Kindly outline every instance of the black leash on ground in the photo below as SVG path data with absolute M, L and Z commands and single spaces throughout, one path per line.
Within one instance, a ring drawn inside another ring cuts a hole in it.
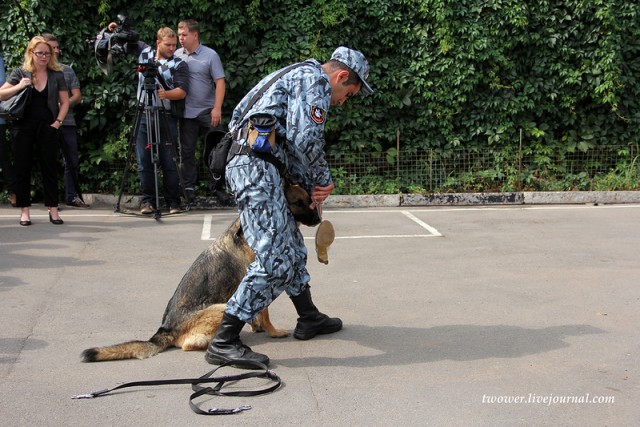
M 224 396 L 238 396 L 245 397 L 266 394 L 274 391 L 281 386 L 281 379 L 265 365 L 259 362 L 237 360 L 225 363 L 198 378 L 191 378 L 139 381 L 122 384 L 115 387 L 86 394 L 72 396 L 71 399 L 88 399 L 102 396 L 117 390 L 131 387 L 154 386 L 174 384 L 191 384 L 194 392 L 189 399 L 189 405 L 196 414 L 205 415 L 226 415 L 239 413 L 253 408 L 249 405 L 244 405 L 234 408 L 227 409 L 221 408 L 213 408 L 205 410 L 199 408 L 193 400 L 203 395 Z M 239 390 L 229 391 L 223 390 L 224 385 L 252 378 L 263 378 L 274 384 L 259 388 L 248 390 Z M 250 369 L 239 374 L 229 375 L 213 376 L 218 370 L 227 366 L 231 366 L 243 369 Z M 201 384 L 217 383 L 212 387 Z

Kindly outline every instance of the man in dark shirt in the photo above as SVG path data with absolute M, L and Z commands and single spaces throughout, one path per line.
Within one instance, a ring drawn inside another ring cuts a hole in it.
M 69 65 L 59 64 L 61 65 L 69 93 L 70 109 L 60 128 L 62 132 L 63 136 L 61 143 L 64 144 L 63 149 L 64 156 L 63 156 L 65 168 L 64 169 L 65 199 L 67 206 L 82 208 L 90 208 L 79 196 L 78 180 L 77 179 L 79 172 L 79 165 L 76 122 L 72 109 L 82 101 L 82 97 L 79 81 L 73 69 Z M 52 48 L 55 56 L 59 59 L 61 52 L 58 39 L 54 34 L 48 33 L 43 33 L 42 36 Z

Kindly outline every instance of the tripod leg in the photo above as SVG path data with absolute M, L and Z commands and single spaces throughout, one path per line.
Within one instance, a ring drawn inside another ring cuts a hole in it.
M 132 153 L 136 144 L 136 140 L 137 136 L 140 126 L 140 122 L 142 117 L 142 113 L 144 109 L 144 105 L 139 103 L 139 106 L 137 107 L 135 120 L 133 129 L 130 136 L 126 158 L 126 162 L 119 190 L 118 198 L 116 203 L 115 212 L 122 212 L 120 208 L 121 202 L 122 197 L 125 191 L 125 187 L 128 173 L 131 166 Z
M 159 151 L 161 140 L 158 107 L 150 107 L 154 110 L 150 111 L 148 108 L 146 112 L 148 130 L 147 135 L 148 141 L 148 145 L 150 149 L 151 160 L 154 170 L 154 176 L 155 206 L 154 219 L 159 219 L 161 215 L 160 210 L 159 196 L 158 175 Z

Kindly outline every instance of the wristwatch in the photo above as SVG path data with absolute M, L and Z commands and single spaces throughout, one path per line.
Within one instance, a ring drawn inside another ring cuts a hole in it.
M 57 121 L 61 126 L 63 123 L 63 121 L 58 119 L 56 119 L 56 123 Z

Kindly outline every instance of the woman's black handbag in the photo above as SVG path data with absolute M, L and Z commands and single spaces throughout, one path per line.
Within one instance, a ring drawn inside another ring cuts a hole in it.
M 23 116 L 26 105 L 30 102 L 32 90 L 32 86 L 27 86 L 11 98 L 0 102 L 0 116 L 18 121 Z

